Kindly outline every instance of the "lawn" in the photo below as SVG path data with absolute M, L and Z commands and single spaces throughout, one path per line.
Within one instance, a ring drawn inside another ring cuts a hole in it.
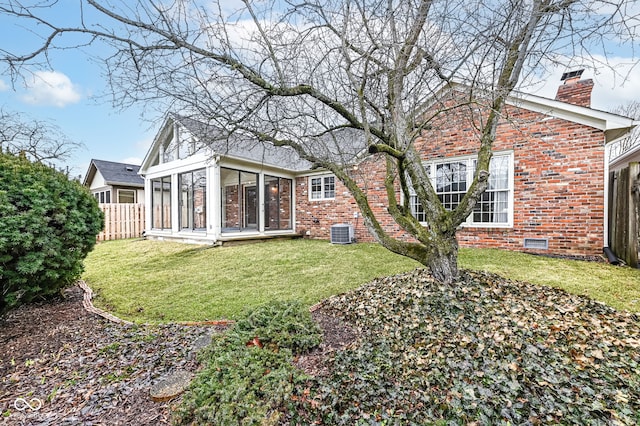
M 125 240 L 99 243 L 85 261 L 86 270 L 83 277 L 97 294 L 96 305 L 109 310 L 122 318 L 143 323 L 234 319 L 245 310 L 271 300 L 298 300 L 310 306 L 332 295 L 350 291 L 375 278 L 410 271 L 421 266 L 409 259 L 394 254 L 376 244 L 333 245 L 325 241 L 301 240 L 275 241 L 225 247 L 199 246 L 168 242 L 140 240 Z M 602 263 L 557 259 L 499 250 L 479 249 L 461 249 L 460 267 L 475 270 L 493 272 L 512 279 L 560 288 L 575 294 L 587 295 L 618 309 L 640 312 L 640 270 L 612 266 Z
M 83 278 L 98 295 L 95 304 L 110 311 L 123 318 L 137 322 L 197 321 L 223 319 L 234 319 L 246 309 L 257 306 L 271 300 L 298 300 L 310 306 L 332 295 L 353 289 L 375 278 L 411 270 L 419 266 L 416 262 L 389 252 L 376 244 L 332 245 L 327 241 L 299 240 L 273 241 L 225 247 L 200 246 L 169 242 L 137 240 L 123 240 L 98 244 L 85 262 L 86 269 Z

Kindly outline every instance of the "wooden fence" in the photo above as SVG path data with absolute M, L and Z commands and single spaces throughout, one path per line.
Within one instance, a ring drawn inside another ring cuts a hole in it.
M 97 241 L 102 241 L 140 237 L 145 228 L 145 208 L 144 204 L 115 203 L 109 204 L 98 204 L 104 213 L 105 219 L 105 225 L 104 229 L 97 237 Z
M 613 252 L 628 265 L 632 267 L 638 267 L 638 254 L 640 247 L 640 163 L 632 161 L 627 168 L 610 173 L 610 184 L 609 238 L 610 247 Z

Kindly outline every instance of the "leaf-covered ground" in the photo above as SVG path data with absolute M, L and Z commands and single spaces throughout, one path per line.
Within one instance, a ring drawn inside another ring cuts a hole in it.
M 432 422 L 450 424 L 640 424 L 640 319 L 637 314 L 616 311 L 600 303 L 556 289 L 506 280 L 494 275 L 465 271 L 459 281 L 451 285 L 437 284 L 423 269 L 410 273 L 376 280 L 350 293 L 328 299 L 319 307 L 322 312 L 335 314 L 355 326 L 361 338 L 348 349 L 336 352 L 331 362 L 331 374 L 311 380 L 295 399 L 303 402 L 294 413 L 293 422 L 327 424 L 426 424 Z
M 64 298 L 21 306 L 0 319 L 0 424 L 50 426 L 73 425 L 123 425 L 151 426 L 171 424 L 172 407 L 178 402 L 154 402 L 150 396 L 150 388 L 168 374 L 175 371 L 195 372 L 199 367 L 195 356 L 200 338 L 206 340 L 221 330 L 211 326 L 190 326 L 174 324 L 155 326 L 130 326 L 112 323 L 84 310 L 82 303 L 83 293 L 79 287 L 72 287 L 64 291 Z M 21 399 L 31 404 L 27 407 L 24 403 L 18 403 Z

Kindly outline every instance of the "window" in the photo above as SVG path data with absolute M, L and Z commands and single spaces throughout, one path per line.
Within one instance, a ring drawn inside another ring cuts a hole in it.
M 258 174 L 249 172 L 226 168 L 221 168 L 220 172 L 221 215 L 222 231 L 226 232 L 252 230 L 258 229 L 258 209 L 259 205 L 258 194 Z
M 265 203 L 264 209 L 265 213 L 265 230 L 286 230 L 292 228 L 291 211 L 292 213 L 292 180 L 278 177 L 265 175 L 265 187 L 264 191 Z
M 135 203 L 136 201 L 136 191 L 134 190 L 118 189 L 117 193 L 118 199 L 118 203 Z
M 332 175 L 330 176 L 310 177 L 310 199 L 312 200 L 335 199 L 335 176 Z
M 162 178 L 152 179 L 151 183 L 152 187 L 152 227 L 155 229 L 171 229 L 171 176 L 163 177 Z
M 93 194 L 96 199 L 99 203 L 111 203 L 111 193 L 110 189 L 105 191 L 100 191 L 96 192 Z
M 488 186 L 476 204 L 473 212 L 467 220 L 467 225 L 494 226 L 503 226 L 508 225 L 512 222 L 513 208 L 513 165 L 512 154 L 508 153 L 493 154 L 490 165 L 490 174 Z M 476 157 L 465 157 L 453 160 L 429 162 L 425 164 L 435 190 L 445 209 L 452 210 L 456 208 L 466 193 L 473 179 L 477 162 Z M 414 216 L 423 223 L 426 219 L 424 209 L 413 192 L 410 201 L 410 205 Z
M 498 223 L 505 224 L 509 222 L 509 202 L 510 190 L 509 185 L 510 157 L 506 155 L 492 157 L 490 165 L 490 175 L 487 188 L 480 198 L 474 208 L 472 223 Z M 472 176 L 475 171 L 476 161 L 474 158 Z
M 179 178 L 180 196 L 179 200 L 180 204 L 180 227 L 184 230 L 206 230 L 206 170 L 199 170 L 180 174 Z
M 162 163 L 170 162 L 178 159 L 178 153 L 177 155 L 178 147 L 178 140 L 174 131 L 176 126 L 172 126 L 169 132 L 166 137 L 167 139 L 165 143 L 163 144 L 161 153 L 162 159 Z
M 435 188 L 439 198 L 446 210 L 454 210 L 458 205 L 464 196 L 467 190 L 467 182 L 468 178 L 466 161 L 456 161 L 456 162 L 437 164 L 435 166 Z
M 196 139 L 188 135 L 188 133 L 179 131 L 179 127 L 174 125 L 163 135 L 165 141 L 159 154 L 158 161 L 154 164 L 164 163 L 187 158 L 195 153 L 197 149 Z

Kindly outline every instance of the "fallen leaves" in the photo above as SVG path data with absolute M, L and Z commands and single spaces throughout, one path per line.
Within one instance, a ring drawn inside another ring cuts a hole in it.
M 193 345 L 198 338 L 215 332 L 216 326 L 190 327 L 179 325 L 149 326 L 130 326 L 111 323 L 85 312 L 82 306 L 82 292 L 73 287 L 67 300 L 36 305 L 25 305 L 9 314 L 0 328 L 0 410 L 9 424 L 31 424 L 46 425 L 75 424 L 146 425 L 169 424 L 169 404 L 152 402 L 148 391 L 164 374 L 178 369 L 195 370 L 198 366 L 194 353 Z M 28 396 L 39 398 L 44 404 L 38 411 L 16 411 L 12 405 L 16 398 Z
M 353 324 L 360 332 L 360 345 L 335 355 L 333 376 L 321 381 L 313 390 L 323 396 L 323 407 L 333 407 L 320 414 L 341 425 L 379 413 L 390 422 L 429 423 L 445 420 L 460 423 L 488 423 L 509 422 L 514 424 L 581 423 L 638 424 L 640 417 L 640 319 L 636 314 L 617 311 L 601 303 L 557 289 L 506 280 L 491 274 L 464 271 L 460 280 L 449 286 L 436 283 L 425 270 L 378 279 L 352 292 L 327 299 L 320 308 Z M 591 407 L 595 399 L 601 408 Z M 394 399 L 388 396 L 394 388 Z

